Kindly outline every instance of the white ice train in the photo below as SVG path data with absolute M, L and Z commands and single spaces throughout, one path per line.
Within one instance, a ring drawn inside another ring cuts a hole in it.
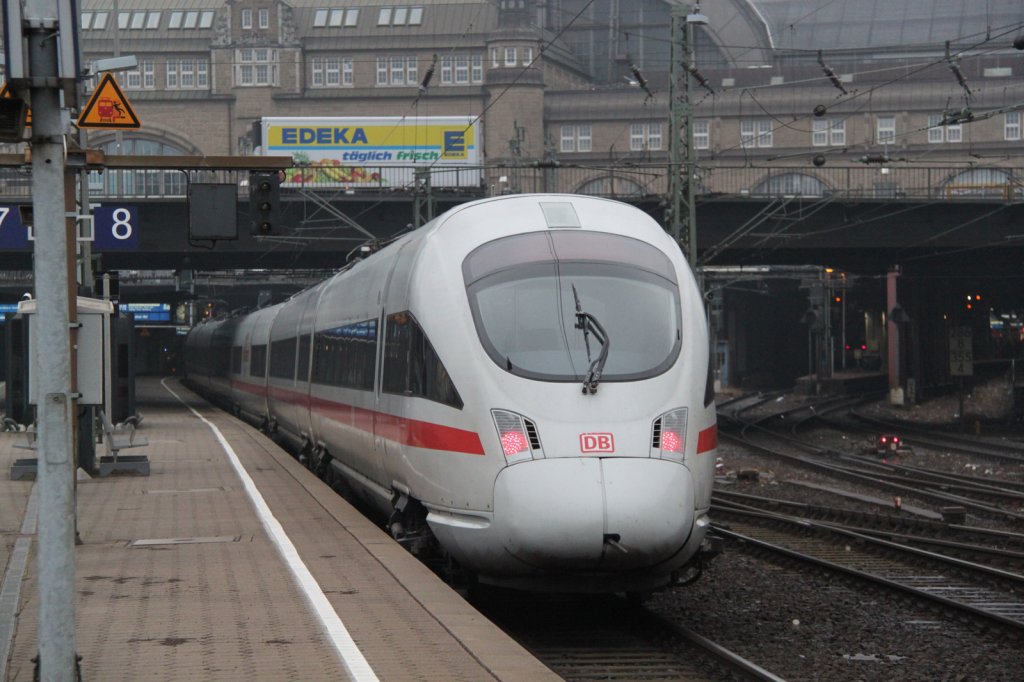
M 671 584 L 696 566 L 709 551 L 708 516 L 717 443 L 706 320 L 698 287 L 677 245 L 647 214 L 623 203 L 575 195 L 516 195 L 465 203 L 283 303 L 241 316 L 207 322 L 194 328 L 186 340 L 187 375 L 191 384 L 294 443 L 309 467 L 333 484 L 342 484 L 390 519 L 389 528 L 401 540 L 428 537 L 481 582 L 523 589 L 589 592 L 644 592 Z

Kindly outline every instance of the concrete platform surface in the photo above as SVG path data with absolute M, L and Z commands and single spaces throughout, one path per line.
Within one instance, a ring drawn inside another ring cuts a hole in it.
M 375 526 L 260 432 L 205 403 L 174 380 L 140 379 L 136 392 L 148 446 L 129 453 L 149 457 L 150 476 L 117 475 L 78 482 L 78 528 L 83 544 L 76 547 L 76 650 L 82 657 L 82 679 L 109 682 L 147 680 L 204 680 L 258 682 L 265 680 L 534 680 L 559 679 Z M 38 591 L 31 480 L 9 481 L 11 463 L 27 451 L 12 448 L 25 434 L 0 433 L 0 461 L 5 473 L 0 480 L 0 559 L 10 575 L 28 546 L 29 556 L 13 612 L 7 623 L 10 656 L 3 679 L 12 682 L 31 682 L 38 643 Z M 176 395 L 200 412 L 208 423 L 193 414 Z M 8 591 L 17 588 L 18 580 L 7 580 Z

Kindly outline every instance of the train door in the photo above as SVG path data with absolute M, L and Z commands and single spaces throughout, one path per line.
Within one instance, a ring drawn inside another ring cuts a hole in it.
M 409 248 L 410 241 L 400 247 L 393 265 L 389 269 L 382 291 L 378 335 L 378 347 L 376 385 L 376 415 L 374 449 L 382 465 L 385 480 L 392 485 L 396 482 L 402 485 L 407 485 L 401 464 L 403 456 L 401 443 L 386 437 L 391 430 L 385 422 L 395 423 L 406 412 L 403 404 L 407 398 L 383 392 L 383 371 L 387 349 L 387 324 L 389 315 L 409 310 L 409 286 L 416 249 Z

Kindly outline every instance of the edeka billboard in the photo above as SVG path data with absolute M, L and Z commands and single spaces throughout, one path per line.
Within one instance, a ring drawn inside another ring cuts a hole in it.
M 432 187 L 479 187 L 482 175 L 477 121 L 472 116 L 447 116 L 442 117 L 270 117 L 261 119 L 262 136 L 260 154 L 272 156 L 292 156 L 296 165 L 285 172 L 283 186 L 404 188 L 414 183 L 414 169 L 431 169 Z

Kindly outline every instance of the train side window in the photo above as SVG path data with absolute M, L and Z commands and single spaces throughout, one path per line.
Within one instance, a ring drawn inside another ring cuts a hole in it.
M 266 357 L 267 347 L 264 343 L 260 345 L 253 345 L 251 349 L 249 372 L 250 376 L 259 377 L 266 377 Z
M 377 341 L 377 319 L 372 319 L 338 326 L 315 332 L 313 348 L 313 383 L 373 391 Z
M 298 358 L 297 367 L 297 375 L 296 379 L 300 382 L 307 382 L 309 378 L 310 339 L 310 334 L 303 334 L 298 339 L 298 343 L 297 354 Z
M 411 313 L 406 311 L 389 315 L 387 319 L 382 382 L 382 392 L 423 397 L 462 410 L 463 402 L 451 378 L 426 335 Z
M 241 374 L 242 360 L 242 351 L 241 346 L 233 346 L 231 349 L 231 374 Z
M 295 374 L 296 346 L 296 337 L 276 341 L 272 341 L 270 347 L 270 364 L 269 371 L 271 377 L 292 380 Z

